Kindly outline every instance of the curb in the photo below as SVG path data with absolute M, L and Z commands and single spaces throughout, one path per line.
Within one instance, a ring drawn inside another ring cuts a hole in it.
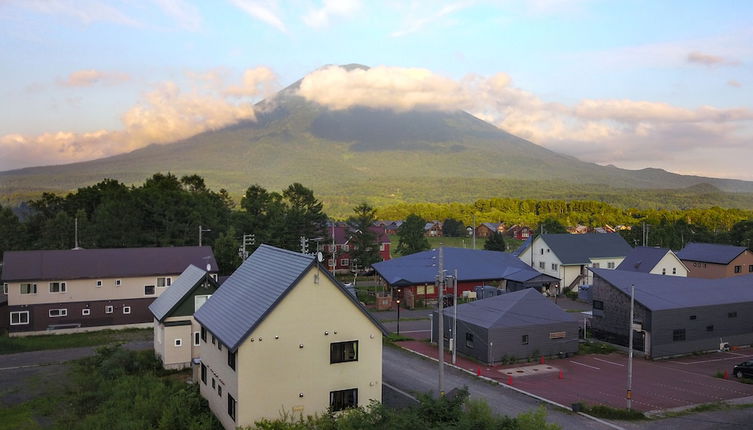
M 557 402 L 547 399 L 513 386 L 508 385 L 491 378 L 484 376 L 479 376 L 474 372 L 450 363 L 446 363 L 447 366 L 459 370 L 482 380 L 496 384 L 503 387 L 517 392 L 553 406 L 572 412 L 571 408 L 569 408 Z M 625 430 L 625 429 L 612 423 L 590 415 L 583 412 L 578 412 L 577 414 L 591 420 L 607 426 L 617 430 Z M 400 347 L 400 349 L 404 350 L 425 358 L 429 359 L 438 363 L 438 359 L 410 349 Z

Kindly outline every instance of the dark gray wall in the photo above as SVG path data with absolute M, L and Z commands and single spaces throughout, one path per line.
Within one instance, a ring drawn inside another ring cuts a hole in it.
M 592 288 L 592 296 L 593 302 L 603 302 L 603 310 L 593 309 L 593 317 L 591 321 L 593 334 L 596 338 L 619 345 L 628 346 L 628 335 L 630 304 L 630 296 L 595 275 Z M 651 331 L 652 323 L 652 315 L 650 311 L 638 302 L 635 302 L 634 317 L 634 322 L 641 323 L 644 330 Z M 642 350 L 642 345 L 636 345 L 637 349 Z

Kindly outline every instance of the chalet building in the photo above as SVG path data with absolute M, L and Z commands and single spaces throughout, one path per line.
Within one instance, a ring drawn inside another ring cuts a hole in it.
M 635 306 L 633 322 L 634 347 L 653 359 L 706 351 L 718 350 L 723 342 L 732 345 L 749 345 L 753 336 L 753 275 L 739 276 L 720 279 L 704 279 L 675 276 L 668 276 L 621 270 L 591 269 L 594 273 L 592 330 L 597 338 L 624 346 L 628 346 L 629 321 L 631 286 L 635 288 Z
M 442 222 L 438 221 L 430 221 L 425 224 L 424 228 L 424 232 L 425 236 L 430 237 L 443 237 L 443 226 Z
M 494 284 L 506 291 L 515 291 L 532 287 L 538 291 L 555 292 L 559 282 L 558 278 L 544 274 L 532 269 L 518 258 L 508 253 L 493 251 L 448 247 L 442 247 L 444 267 L 448 275 L 453 275 L 457 269 L 458 283 L 458 297 L 462 296 L 465 291 L 474 292 L 476 286 Z M 435 287 L 437 271 L 438 248 L 393 259 L 372 265 L 380 279 L 395 293 L 399 287 L 402 296 L 412 296 L 415 300 L 436 301 L 438 294 Z M 449 282 L 445 294 L 452 294 Z
M 322 252 L 327 256 L 326 264 L 329 270 L 335 273 L 349 272 L 355 269 L 351 255 L 354 246 L 352 240 L 352 228 L 344 223 L 339 223 L 328 227 L 328 233 L 327 242 L 321 245 Z M 391 242 L 383 227 L 373 226 L 368 229 L 376 235 L 376 241 L 375 246 L 379 246 L 379 254 L 382 262 L 391 259 Z M 364 270 L 364 268 L 359 268 L 359 270 Z
M 592 279 L 588 267 L 615 269 L 633 249 L 619 234 L 545 234 L 537 236 L 525 249 L 519 251 L 519 258 L 533 268 L 543 273 L 559 278 L 563 287 L 577 291 L 580 285 L 591 285 Z
M 504 223 L 482 223 L 476 227 L 476 237 L 481 238 L 487 238 L 495 232 L 504 233 L 506 232 L 506 227 Z
M 8 291 L 9 331 L 11 335 L 37 334 L 56 329 L 78 329 L 115 328 L 137 324 L 151 325 L 153 318 L 148 306 L 167 289 L 178 276 L 191 264 L 204 268 L 216 277 L 217 265 L 211 247 L 199 247 L 131 248 L 19 251 L 8 251 L 4 253 L 4 267 L 2 279 Z
M 617 266 L 616 270 L 622 270 L 646 273 L 687 277 L 688 275 L 688 269 L 672 250 L 666 248 L 650 247 L 636 247 L 631 251 L 621 263 Z
M 689 277 L 713 279 L 745 275 L 753 273 L 753 253 L 745 247 L 719 244 L 697 243 L 689 243 L 676 254 L 687 267 Z
M 530 288 L 464 304 L 457 306 L 457 352 L 483 362 L 492 364 L 501 361 L 503 357 L 522 359 L 540 354 L 546 356 L 561 354 L 571 354 L 578 351 L 579 322 L 571 315 L 541 294 Z M 452 336 L 452 322 L 454 315 L 454 308 L 444 308 L 444 335 L 449 345 L 449 340 Z M 433 324 L 433 339 L 437 339 L 438 326 Z M 433 317 L 436 322 L 438 312 L 434 310 Z
M 526 226 L 514 225 L 507 230 L 506 234 L 516 239 L 516 240 L 520 240 L 524 241 L 533 235 L 532 229 Z
M 298 417 L 368 405 L 370 401 L 382 401 L 382 336 L 386 331 L 314 256 L 261 245 L 222 285 L 215 293 L 194 315 L 200 326 L 200 392 L 225 429 L 254 425 L 257 420 L 278 418 L 284 413 Z
M 210 273 L 191 264 L 163 293 L 148 306 L 154 317 L 154 347 L 155 353 L 162 361 L 165 369 L 178 369 L 190 367 L 193 359 L 199 359 L 200 333 L 200 327 L 193 317 L 194 313 L 206 302 L 217 289 L 217 281 Z

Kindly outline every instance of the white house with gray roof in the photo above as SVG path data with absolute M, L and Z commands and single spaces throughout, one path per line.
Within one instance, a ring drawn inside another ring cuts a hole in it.
M 372 400 L 381 401 L 382 381 L 382 336 L 385 330 L 340 283 L 313 256 L 262 245 L 232 274 L 194 316 L 200 325 L 200 392 L 207 400 L 212 411 L 226 429 L 251 425 L 262 418 L 275 419 L 286 413 L 296 417 L 366 405 Z
M 616 270 L 622 270 L 655 274 L 688 277 L 688 268 L 677 256 L 671 249 L 655 247 L 641 247 L 634 247 L 626 258 L 617 266 Z
M 561 288 L 570 288 L 576 292 L 581 285 L 590 285 L 593 280 L 588 268 L 602 268 L 613 269 L 617 267 L 631 251 L 632 247 L 618 234 L 614 233 L 606 234 L 591 234 L 543 234 L 538 236 L 524 248 L 515 251 L 520 259 L 538 271 L 561 279 Z
M 193 359 L 199 358 L 200 335 L 200 327 L 192 316 L 211 296 L 217 290 L 217 284 L 214 275 L 191 264 L 156 300 L 149 305 L 149 309 L 154 317 L 154 334 L 153 338 L 155 354 L 161 359 L 165 368 L 170 369 L 178 369 L 190 367 Z

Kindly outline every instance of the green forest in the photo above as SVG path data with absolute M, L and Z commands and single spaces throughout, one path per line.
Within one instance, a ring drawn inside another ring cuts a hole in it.
M 346 220 L 344 216 L 334 217 L 325 213 L 323 204 L 314 191 L 297 182 L 280 191 L 269 191 L 258 185 L 250 185 L 240 199 L 234 199 L 223 189 L 216 191 L 209 189 L 200 175 L 180 176 L 157 173 L 140 185 L 127 185 L 112 179 L 106 179 L 94 185 L 81 188 L 64 196 L 48 193 L 15 207 L 0 207 L 0 250 L 69 249 L 77 245 L 84 248 L 197 245 L 201 228 L 203 244 L 212 246 L 223 273 L 229 273 L 241 263 L 238 253 L 243 234 L 255 235 L 248 252 L 263 242 L 291 250 L 301 250 L 301 236 L 309 239 L 309 252 L 314 249 L 314 240 L 325 236 L 325 227 L 328 219 Z M 494 198 L 467 203 L 403 203 L 378 207 L 367 215 L 382 220 L 404 220 L 414 214 L 425 220 L 456 220 L 466 226 L 488 222 L 525 225 L 546 232 L 562 231 L 563 227 L 581 225 L 592 227 L 616 227 L 631 245 L 642 245 L 646 230 L 647 245 L 668 247 L 677 250 L 690 241 L 725 243 L 748 246 L 753 238 L 753 211 L 747 209 L 714 207 L 681 209 L 627 208 L 595 200 L 570 200 Z M 365 205 L 354 205 L 349 212 L 354 215 L 366 209 Z

